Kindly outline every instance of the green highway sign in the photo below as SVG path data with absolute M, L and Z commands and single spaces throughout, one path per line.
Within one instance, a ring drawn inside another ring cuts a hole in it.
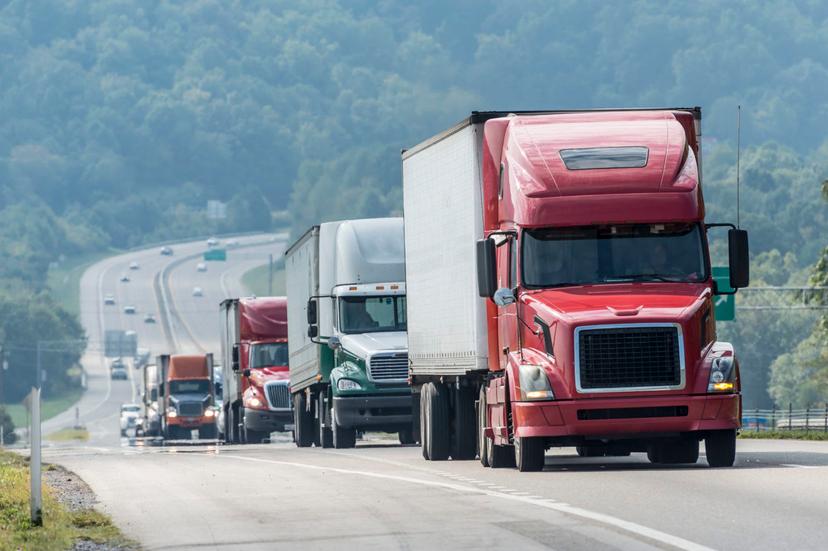
M 203 259 L 206 261 L 226 261 L 226 249 L 212 249 L 204 252 Z
M 735 318 L 735 295 L 731 294 L 717 295 L 713 296 L 716 321 L 733 321 Z M 732 292 L 733 288 L 730 285 L 730 280 L 729 267 L 712 267 L 712 277 L 716 281 L 717 289 L 721 292 Z

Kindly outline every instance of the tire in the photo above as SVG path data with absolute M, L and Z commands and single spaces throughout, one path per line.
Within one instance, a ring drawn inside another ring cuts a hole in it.
M 200 439 L 215 439 L 217 436 L 217 428 L 215 424 L 211 425 L 204 425 L 199 428 L 198 437 Z
M 427 406 L 429 388 L 428 383 L 421 387 L 419 395 L 419 420 L 421 452 L 424 460 L 430 460 L 429 452 L 430 448 L 428 444 L 426 427 L 429 425 Z
M 337 422 L 334 412 L 332 410 L 331 415 L 332 427 L 330 431 L 332 434 L 332 446 L 336 449 L 343 449 L 354 448 L 356 444 L 356 429 L 341 427 Z
M 545 463 L 545 440 L 540 437 L 515 437 L 514 452 L 516 466 L 520 472 L 534 472 L 543 470 Z
M 722 467 L 731 467 L 735 464 L 736 450 L 736 429 L 709 432 L 705 438 L 705 445 L 706 457 L 708 465 L 715 468 Z
M 320 391 L 317 396 L 316 405 L 316 426 L 318 433 L 316 443 L 318 447 L 325 448 L 329 448 L 334 447 L 334 438 L 332 428 L 325 425 L 325 416 L 332 417 L 327 410 L 327 402 L 325 399 L 325 391 Z
M 455 391 L 456 400 L 453 415 L 453 423 L 451 457 L 455 460 L 471 460 L 475 458 L 476 452 L 477 437 L 475 411 L 475 404 L 473 390 L 468 387 L 461 387 Z
M 483 467 L 490 467 L 489 458 L 489 448 L 492 444 L 485 435 L 485 429 L 488 418 L 487 414 L 486 391 L 485 383 L 480 389 L 478 403 L 477 407 L 478 421 L 477 427 L 479 459 Z
M 647 455 L 651 463 L 658 464 L 693 464 L 697 462 L 699 453 L 699 442 L 694 439 L 685 439 L 680 441 L 670 442 L 663 442 L 649 445 Z
M 413 427 L 409 427 L 398 431 L 398 437 L 401 445 L 411 445 L 416 444 L 416 440 L 415 433 Z
M 264 440 L 269 438 L 270 434 L 263 431 L 258 431 L 245 428 L 244 431 L 245 439 L 245 443 L 250 444 L 260 444 Z
M 313 431 L 313 419 L 309 412 L 306 411 L 306 404 L 305 395 L 301 392 L 293 395 L 294 409 L 294 441 L 298 447 L 311 447 L 314 438 Z
M 120 431 L 120 435 L 121 437 L 125 437 L 126 435 L 126 431 L 122 429 Z
M 438 383 L 428 383 L 424 386 L 428 389 L 426 397 L 427 423 L 425 427 L 428 452 L 428 458 L 433 461 L 440 461 L 448 459 L 450 452 L 450 446 L 451 442 L 450 433 L 451 424 L 448 395 L 445 385 Z

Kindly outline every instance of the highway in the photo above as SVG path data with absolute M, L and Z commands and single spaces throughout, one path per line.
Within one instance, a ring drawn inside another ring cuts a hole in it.
M 160 256 L 158 247 L 107 259 L 89 268 L 81 280 L 81 317 L 90 339 L 90 348 L 83 360 L 89 376 L 89 390 L 79 404 L 81 419 L 92 435 L 85 445 L 51 446 L 44 451 L 45 461 L 57 462 L 78 473 L 98 495 L 101 506 L 127 534 L 148 549 L 573 549 L 825 549 L 828 535 L 828 442 L 739 441 L 736 468 L 709 469 L 702 458 L 696 466 L 652 466 L 641 453 L 624 458 L 578 458 L 572 449 L 549 451 L 543 473 L 520 473 L 513 469 L 486 470 L 476 461 L 424 462 L 418 447 L 396 445 L 396 438 L 370 435 L 353 450 L 298 449 L 281 437 L 275 443 L 250 446 L 195 445 L 160 447 L 140 446 L 118 434 L 118 406 L 138 396 L 138 381 L 109 381 L 99 345 L 105 328 L 135 329 L 141 344 L 156 352 L 217 350 L 217 303 L 226 296 L 243 294 L 239 277 L 249 268 L 267 261 L 268 253 L 278 258 L 285 246 L 284 236 L 253 236 L 238 240 L 243 244 L 270 239 L 265 244 L 228 251 L 228 263 L 208 263 L 207 272 L 196 271 L 197 258 L 184 259 L 204 251 L 204 242 L 174 245 L 175 256 Z M 143 324 L 144 313 L 162 311 L 155 288 L 156 276 L 163 285 L 173 333 L 165 336 L 162 323 Z M 72 422 L 72 411 L 44 424 L 44 434 Z M 103 306 L 102 296 L 110 292 L 116 296 L 116 306 Z M 137 307 L 135 316 L 122 313 L 127 303 Z M 123 272 L 131 275 L 128 284 L 117 281 Z M 138 261 L 140 270 L 128 270 L 130 261 Z M 192 296 L 195 286 L 202 288 L 203 297 Z

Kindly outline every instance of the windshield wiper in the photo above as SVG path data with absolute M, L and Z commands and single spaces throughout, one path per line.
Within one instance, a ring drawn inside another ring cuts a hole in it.
M 631 281 L 651 281 L 674 282 L 681 282 L 686 281 L 681 278 L 671 277 L 655 273 L 645 273 L 643 274 L 632 274 L 604 279 L 603 281 L 609 283 Z

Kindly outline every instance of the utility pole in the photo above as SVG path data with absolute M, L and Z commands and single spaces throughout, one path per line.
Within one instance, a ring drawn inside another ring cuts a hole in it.
M 269 256 L 269 261 L 268 268 L 269 266 L 268 275 L 269 273 L 268 282 L 268 296 L 273 296 L 273 256 L 271 253 Z

